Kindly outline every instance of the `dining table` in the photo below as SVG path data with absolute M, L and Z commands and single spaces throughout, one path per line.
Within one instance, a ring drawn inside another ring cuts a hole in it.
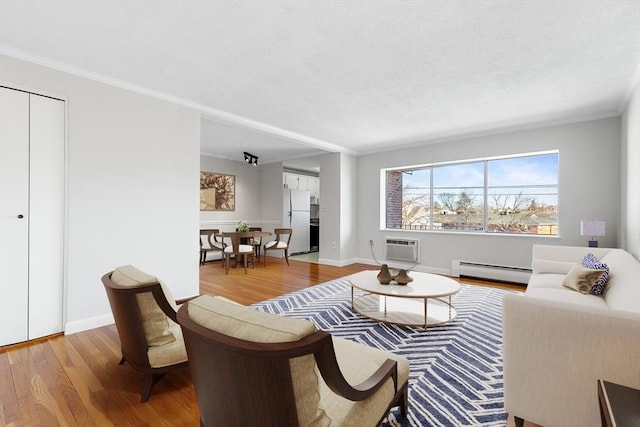
M 248 244 L 249 240 L 250 239 L 258 237 L 267 237 L 272 235 L 272 232 L 262 231 L 245 231 L 247 232 L 239 231 L 235 231 L 231 232 L 221 232 L 215 236 L 221 238 L 224 243 L 224 238 L 228 238 L 233 242 L 234 239 L 239 239 L 239 244 Z M 240 262 L 236 259 L 236 265 Z M 254 256 L 256 255 L 254 251 Z

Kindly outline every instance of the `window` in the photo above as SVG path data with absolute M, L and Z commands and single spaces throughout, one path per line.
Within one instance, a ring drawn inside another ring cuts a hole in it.
M 387 229 L 478 232 L 524 234 L 557 235 L 558 163 L 558 152 L 541 153 L 408 168 L 384 170 L 386 186 L 385 225 Z

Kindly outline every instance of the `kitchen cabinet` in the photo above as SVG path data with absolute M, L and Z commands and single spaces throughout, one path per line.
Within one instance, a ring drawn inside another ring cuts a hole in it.
M 310 192 L 310 196 L 315 199 L 319 201 L 320 195 L 320 182 L 318 177 L 308 177 L 308 186 L 307 190 Z
M 318 200 L 320 196 L 319 195 L 319 177 L 305 175 L 288 172 L 283 172 L 283 178 L 284 188 L 296 190 L 310 191 L 310 196 Z

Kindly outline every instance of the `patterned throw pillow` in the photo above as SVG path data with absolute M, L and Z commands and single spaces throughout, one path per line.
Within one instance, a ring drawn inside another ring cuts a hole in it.
M 567 274 L 563 280 L 562 285 L 569 288 L 577 291 L 583 294 L 590 294 L 594 285 L 602 276 L 605 271 L 603 270 L 598 270 L 587 268 L 579 264 L 575 264 Z
M 592 253 L 589 253 L 582 259 L 581 264 L 585 267 L 591 269 L 600 270 L 604 270 L 604 273 L 601 278 L 596 281 L 590 290 L 590 294 L 597 295 L 603 295 L 609 278 L 609 269 L 608 265 L 599 261 Z

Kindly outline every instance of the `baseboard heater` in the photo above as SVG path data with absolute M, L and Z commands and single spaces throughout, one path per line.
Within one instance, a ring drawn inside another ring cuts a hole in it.
M 527 284 L 532 272 L 531 269 L 482 263 L 457 260 L 452 260 L 451 265 L 452 276 L 457 277 L 467 277 L 521 284 Z

